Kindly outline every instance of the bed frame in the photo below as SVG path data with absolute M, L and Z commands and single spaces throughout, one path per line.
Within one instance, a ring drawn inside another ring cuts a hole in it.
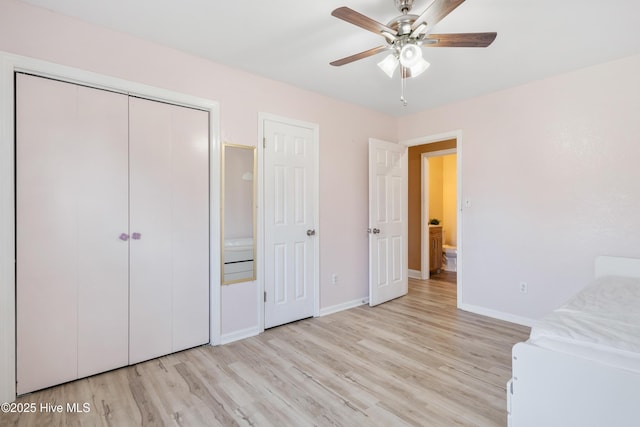
M 640 426 L 640 372 L 635 372 L 539 347 L 525 342 L 514 345 L 512 353 L 512 378 L 507 384 L 508 427 L 565 427 Z M 614 275 L 640 278 L 640 260 L 636 259 L 601 256 L 595 260 L 595 277 Z

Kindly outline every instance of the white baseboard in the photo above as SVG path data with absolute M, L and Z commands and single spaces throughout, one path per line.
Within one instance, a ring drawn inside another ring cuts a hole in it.
M 420 272 L 422 271 L 409 269 L 408 272 L 408 277 L 420 280 L 422 279 L 422 273 Z
M 362 305 L 367 304 L 369 300 L 367 296 L 363 298 L 361 298 L 343 303 L 327 307 L 320 309 L 319 316 L 323 316 L 331 314 L 352 308 Z
M 263 332 L 257 327 L 251 327 L 246 329 L 241 330 L 222 335 L 220 344 L 224 345 L 229 343 L 258 335 Z M 331 314 L 369 303 L 369 297 L 365 297 L 321 309 L 318 315 L 319 317 Z
M 257 327 L 252 327 L 222 335 L 221 338 L 221 344 L 227 344 L 236 341 L 255 336 L 261 333 L 261 330 Z
M 462 304 L 459 308 L 465 311 L 486 316 L 505 321 L 517 324 L 526 326 L 531 327 L 536 323 L 535 319 L 528 318 L 519 316 L 490 309 L 478 306 L 466 304 Z

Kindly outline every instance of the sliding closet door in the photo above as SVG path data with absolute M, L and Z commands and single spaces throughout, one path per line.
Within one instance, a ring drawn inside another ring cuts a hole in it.
M 18 73 L 16 78 L 16 162 L 17 316 L 17 392 L 21 394 L 127 364 L 128 332 L 128 243 L 118 238 L 127 231 L 127 154 L 127 96 Z
M 209 342 L 209 281 L 208 116 L 206 112 L 148 100 L 130 98 L 130 230 L 132 234 L 130 261 L 130 339 L 129 360 L 131 364 Z

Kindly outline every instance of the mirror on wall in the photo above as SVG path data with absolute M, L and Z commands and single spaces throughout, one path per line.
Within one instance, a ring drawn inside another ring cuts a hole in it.
M 222 252 L 222 285 L 255 280 L 256 276 L 256 179 L 256 147 L 224 143 L 222 159 L 222 228 Z

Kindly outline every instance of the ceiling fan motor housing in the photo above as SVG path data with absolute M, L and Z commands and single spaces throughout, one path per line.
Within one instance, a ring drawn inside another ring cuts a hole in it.
M 414 0 L 395 0 L 395 5 L 398 10 L 402 13 L 405 14 L 411 10 L 413 6 Z
M 404 14 L 404 15 L 395 18 L 389 22 L 388 26 L 397 32 L 397 36 L 401 37 L 404 36 L 408 36 L 412 31 L 411 27 L 413 23 L 418 17 L 417 15 Z

